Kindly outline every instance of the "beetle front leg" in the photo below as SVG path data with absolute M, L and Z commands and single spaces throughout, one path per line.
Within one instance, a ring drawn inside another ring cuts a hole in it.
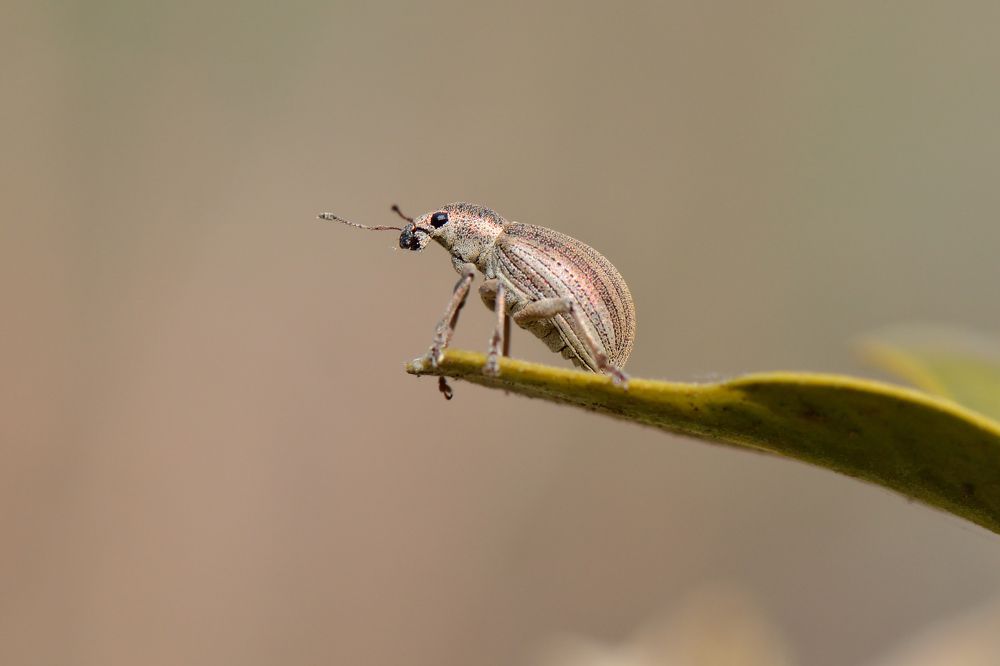
M 501 281 L 496 283 L 494 306 L 497 316 L 496 325 L 490 341 L 487 360 L 482 372 L 488 375 L 497 376 L 500 372 L 498 359 L 501 349 L 501 344 L 506 342 L 505 328 L 507 320 L 506 313 L 506 289 Z
M 464 305 L 467 296 L 476 270 L 474 264 L 466 264 L 462 266 L 460 279 L 456 284 L 444 314 L 436 328 L 433 341 L 427 356 L 428 361 L 432 367 L 436 367 L 443 360 L 444 350 L 451 341 L 460 311 Z
M 595 362 L 599 370 L 610 375 L 614 383 L 627 387 L 628 375 L 610 362 L 606 354 L 598 343 L 594 336 L 590 322 L 583 316 L 579 309 L 570 298 L 545 298 L 528 304 L 514 315 L 515 322 L 520 326 L 534 322 L 549 319 L 561 314 L 572 316 L 578 327 L 583 333 L 583 341 Z

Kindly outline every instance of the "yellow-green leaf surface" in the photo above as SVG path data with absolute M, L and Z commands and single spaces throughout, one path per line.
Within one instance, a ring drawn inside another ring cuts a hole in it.
M 958 329 L 926 326 L 898 326 L 869 336 L 862 343 L 862 351 L 875 364 L 928 392 L 947 398 L 994 419 L 1000 419 L 1000 341 L 978 334 Z
M 798 373 L 768 373 L 748 375 L 720 383 L 690 384 L 631 378 L 627 392 L 601 375 L 502 358 L 500 377 L 483 375 L 484 355 L 450 349 L 437 369 L 417 359 L 406 366 L 411 374 L 443 375 L 528 396 L 571 405 L 698 438 L 786 456 L 875 483 L 1000 533 L 1000 424 L 951 402 L 913 390 L 845 376 Z

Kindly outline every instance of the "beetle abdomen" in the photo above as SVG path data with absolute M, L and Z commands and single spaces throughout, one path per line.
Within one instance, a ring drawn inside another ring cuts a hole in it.
M 543 227 L 519 223 L 507 223 L 496 242 L 498 262 L 497 268 L 517 293 L 518 299 L 526 302 L 551 297 L 571 298 L 585 315 L 610 362 L 618 368 L 624 365 L 633 347 L 636 323 L 634 305 L 626 283 L 610 261 L 591 247 L 562 233 Z M 564 355 L 593 370 L 597 370 L 596 363 L 587 350 L 572 318 L 560 315 L 552 321 L 566 347 Z M 528 327 L 552 348 L 551 330 L 542 327 Z

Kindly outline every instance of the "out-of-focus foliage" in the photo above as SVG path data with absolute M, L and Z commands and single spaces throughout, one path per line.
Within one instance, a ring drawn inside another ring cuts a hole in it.
M 609 644 L 581 637 L 569 636 L 553 640 L 537 659 L 538 666 L 792 666 L 795 662 L 789 644 L 777 629 L 774 620 L 745 591 L 729 585 L 715 584 L 697 590 L 683 599 L 671 612 L 652 618 L 637 629 L 628 640 L 620 644 Z
M 611 644 L 576 636 L 557 637 L 541 653 L 535 663 L 539 666 L 787 666 L 804 663 L 796 658 L 793 644 L 783 635 L 777 622 L 748 592 L 730 585 L 714 584 L 697 590 L 680 601 L 675 607 L 646 621 L 621 644 Z M 886 654 L 870 662 L 868 666 L 937 666 L 941 664 L 960 664 L 964 666 L 994 666 L 1000 646 L 1000 599 L 994 599 L 979 607 L 969 609 L 923 628 L 903 639 Z
M 994 419 L 1000 419 L 1000 341 L 981 335 L 956 329 L 924 326 L 907 326 L 884 330 L 865 339 L 862 348 L 866 356 L 874 363 L 930 393 L 947 398 Z

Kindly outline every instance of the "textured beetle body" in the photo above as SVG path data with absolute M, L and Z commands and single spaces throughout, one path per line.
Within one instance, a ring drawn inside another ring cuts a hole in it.
M 488 279 L 480 291 L 486 305 L 494 310 L 498 281 L 505 287 L 505 312 L 521 327 L 541 338 L 548 347 L 583 368 L 598 372 L 613 370 L 621 377 L 620 367 L 626 362 L 632 349 L 635 332 L 635 311 L 631 295 L 624 280 L 611 262 L 593 248 L 569 236 L 544 227 L 508 221 L 489 208 L 469 203 L 454 203 L 416 218 L 402 229 L 400 247 L 420 251 L 433 239 L 450 252 L 455 270 L 461 274 L 472 264 Z M 562 311 L 540 319 L 521 317 L 525 308 L 533 303 L 550 302 L 559 298 L 577 311 Z M 446 220 L 437 227 L 433 222 L 438 218 Z M 432 357 L 441 351 L 432 346 Z M 446 316 L 457 316 L 457 311 Z
M 528 303 L 546 298 L 568 298 L 580 307 L 585 320 L 592 328 L 592 333 L 610 363 L 619 368 L 625 364 L 632 349 L 635 332 L 635 310 L 627 284 L 609 260 L 591 247 L 565 234 L 543 227 L 519 223 L 506 223 L 491 252 L 484 272 L 487 278 L 496 277 L 503 281 L 508 290 L 507 312 L 513 316 Z M 552 351 L 559 353 L 579 366 L 597 372 L 601 370 L 576 320 L 567 314 L 558 314 L 548 320 L 536 321 L 520 325 L 543 340 Z
M 613 265 L 595 249 L 569 236 L 544 227 L 508 221 L 489 208 L 469 203 L 453 203 L 413 219 L 403 216 L 397 207 L 392 208 L 408 222 L 404 227 L 371 227 L 351 222 L 330 213 L 321 214 L 320 218 L 338 221 L 363 229 L 400 231 L 399 247 L 420 252 L 433 240 L 443 246 L 451 255 L 453 267 L 461 275 L 438 326 L 426 360 L 433 366 L 440 362 L 453 334 L 458 315 L 465 302 L 476 271 L 487 278 L 479 290 L 484 303 L 497 314 L 497 324 L 492 336 L 484 372 L 498 374 L 501 344 L 506 354 L 509 319 L 542 339 L 548 347 L 583 368 L 609 374 L 616 383 L 625 384 L 628 378 L 621 370 L 632 350 L 636 326 L 634 305 L 627 285 Z

